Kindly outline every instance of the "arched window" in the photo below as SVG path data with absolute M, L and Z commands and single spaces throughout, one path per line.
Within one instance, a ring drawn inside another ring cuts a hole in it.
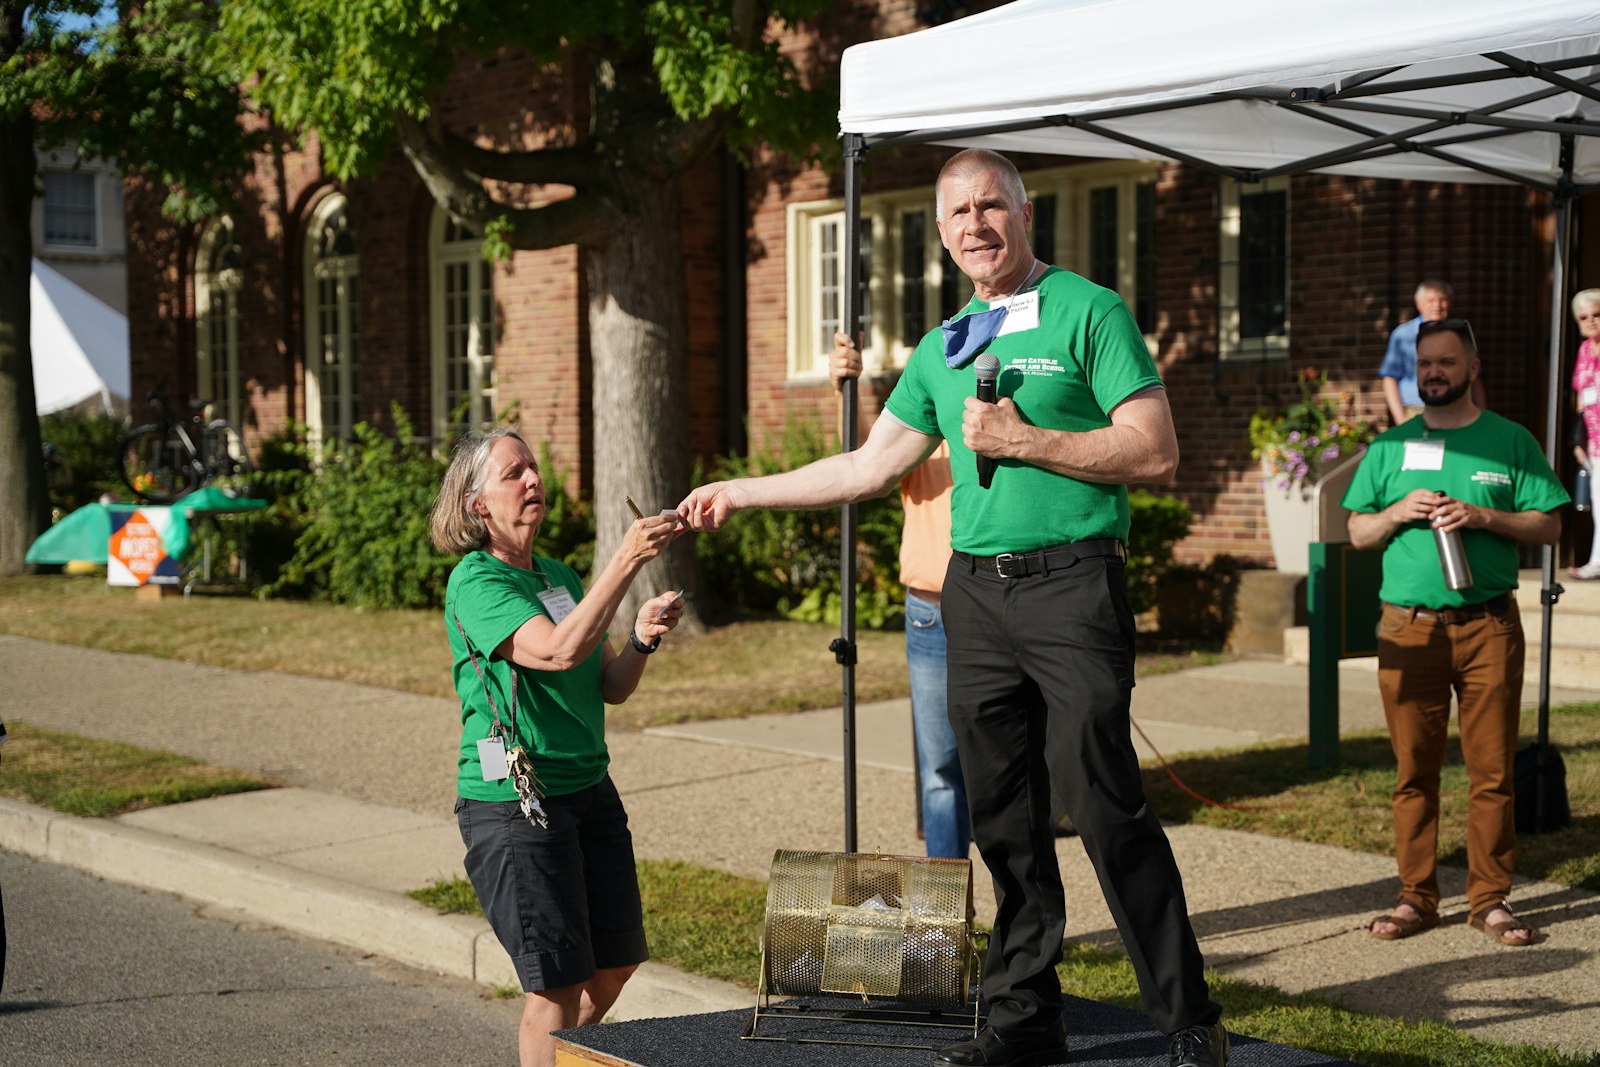
M 306 403 L 307 421 L 314 439 L 349 437 L 359 416 L 359 327 L 357 289 L 359 267 L 354 236 L 342 194 L 325 198 L 312 215 L 305 244 Z
M 213 404 L 213 415 L 226 419 L 235 426 L 242 426 L 242 385 L 240 371 L 239 295 L 242 287 L 242 258 L 235 240 L 233 222 L 224 217 L 211 223 L 202 236 L 199 247 L 196 276 L 197 340 L 197 387 L 201 398 Z
M 492 266 L 482 256 L 480 236 L 455 222 L 443 211 L 436 208 L 430 237 L 430 270 L 433 426 L 435 439 L 446 443 L 462 428 L 491 426 L 496 414 L 495 313 Z

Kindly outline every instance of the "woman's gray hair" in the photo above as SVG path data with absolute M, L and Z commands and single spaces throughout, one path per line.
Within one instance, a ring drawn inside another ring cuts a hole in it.
M 1592 306 L 1600 306 L 1600 288 L 1591 288 L 1576 292 L 1571 301 L 1571 311 L 1575 318 L 1583 307 Z
M 496 441 L 508 438 L 527 443 L 515 430 L 499 428 L 488 431 L 474 431 L 464 434 L 455 447 L 430 516 L 430 539 L 436 549 L 459 556 L 484 547 L 488 540 L 488 529 L 483 517 L 473 511 L 473 506 L 481 493 L 487 477 L 489 454 Z

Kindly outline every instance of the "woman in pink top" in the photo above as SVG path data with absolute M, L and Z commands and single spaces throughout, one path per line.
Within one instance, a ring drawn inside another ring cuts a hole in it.
M 1591 492 L 1596 478 L 1600 476 L 1600 289 L 1590 288 L 1576 294 L 1571 303 L 1572 311 L 1584 340 L 1579 348 L 1572 382 L 1577 406 L 1586 431 L 1586 447 L 1578 446 L 1575 451 L 1580 462 L 1585 464 L 1590 474 Z M 1597 520 L 1588 562 L 1570 570 L 1571 577 L 1581 580 L 1600 580 L 1600 520 Z

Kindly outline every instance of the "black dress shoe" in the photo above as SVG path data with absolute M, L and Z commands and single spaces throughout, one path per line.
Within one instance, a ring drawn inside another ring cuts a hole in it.
M 933 1063 L 972 1067 L 1043 1067 L 1067 1062 L 1066 1030 L 1064 1021 L 1058 1018 L 1050 1028 L 1039 1031 L 1001 1030 L 991 1026 L 984 1028 L 975 1039 L 942 1049 L 935 1054 Z
M 1170 1067 L 1225 1067 L 1228 1057 L 1229 1045 L 1226 1031 L 1219 1022 L 1209 1025 L 1194 1025 L 1171 1035 L 1169 1062 Z

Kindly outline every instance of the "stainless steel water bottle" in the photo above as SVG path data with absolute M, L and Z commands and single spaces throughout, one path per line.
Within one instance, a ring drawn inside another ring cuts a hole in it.
M 1447 588 L 1453 591 L 1469 588 L 1473 583 L 1470 565 L 1465 552 L 1461 531 L 1457 529 L 1447 533 L 1440 528 L 1438 519 L 1431 524 Z M 1442 498 L 1446 495 L 1440 490 L 1438 495 Z

